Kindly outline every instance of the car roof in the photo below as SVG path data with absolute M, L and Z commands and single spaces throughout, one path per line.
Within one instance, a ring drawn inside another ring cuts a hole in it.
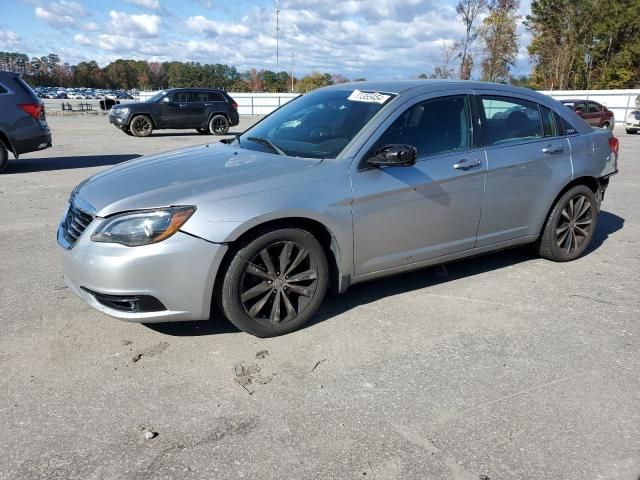
M 562 103 L 571 103 L 584 102 L 588 102 L 599 103 L 593 100 L 581 99 L 560 99 L 557 101 L 560 101 Z
M 325 87 L 327 89 L 353 90 L 370 91 L 396 94 L 400 95 L 407 92 L 414 94 L 419 94 L 428 93 L 433 91 L 455 89 L 457 88 L 472 89 L 496 90 L 502 93 L 507 93 L 524 94 L 537 97 L 545 97 L 547 96 L 533 90 L 510 85 L 476 81 L 462 80 L 428 80 L 421 79 L 417 80 L 379 81 L 367 81 L 346 83 Z
M 19 74 L 12 72 L 4 71 L 0 71 L 0 78 L 15 78 L 19 76 Z

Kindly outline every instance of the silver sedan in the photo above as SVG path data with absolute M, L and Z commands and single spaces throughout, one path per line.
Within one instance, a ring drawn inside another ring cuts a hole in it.
M 205 320 L 218 311 L 239 328 L 257 336 L 274 336 L 292 331 L 311 319 L 330 287 L 339 293 L 360 282 L 530 242 L 541 256 L 556 261 L 571 261 L 585 252 L 597 226 L 598 211 L 611 175 L 617 172 L 618 141 L 609 131 L 591 128 L 578 115 L 552 99 L 530 90 L 501 85 L 469 82 L 419 81 L 345 84 L 322 89 L 294 99 L 234 139 L 128 161 L 85 180 L 73 191 L 58 230 L 65 277 L 70 288 L 93 307 L 114 317 L 137 322 Z

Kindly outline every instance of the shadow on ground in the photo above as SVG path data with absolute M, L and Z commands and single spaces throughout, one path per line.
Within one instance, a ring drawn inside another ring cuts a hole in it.
M 142 155 L 134 154 L 124 154 L 120 155 L 106 155 L 84 156 L 55 157 L 33 158 L 21 158 L 17 160 L 11 160 L 2 174 L 13 174 L 72 169 L 115 165 L 122 162 L 140 157 Z
M 539 259 L 528 245 L 499 252 L 461 260 L 441 266 L 430 267 L 399 275 L 355 285 L 342 295 L 329 295 L 311 321 L 301 328 L 308 328 L 346 312 L 358 306 L 374 302 L 382 298 L 422 289 L 455 280 L 482 274 L 513 265 Z M 146 326 L 157 332 L 174 336 L 196 336 L 240 332 L 231 323 L 221 318 L 220 313 L 216 313 L 211 321 L 150 324 Z M 603 211 L 599 214 L 597 231 L 586 254 L 590 253 L 600 247 L 609 236 L 623 227 L 624 219 L 609 212 Z

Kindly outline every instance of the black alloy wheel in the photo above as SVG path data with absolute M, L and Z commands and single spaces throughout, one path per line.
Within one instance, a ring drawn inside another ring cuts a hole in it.
M 147 137 L 152 134 L 153 129 L 153 125 L 150 118 L 144 115 L 139 115 L 132 120 L 130 125 L 130 129 L 134 136 L 139 137 Z
M 311 234 L 303 230 L 293 228 L 272 231 L 258 237 L 236 253 L 231 262 L 224 280 L 221 292 L 221 307 L 228 319 L 243 331 L 262 337 L 281 335 L 296 329 L 310 319 L 319 306 L 326 292 L 328 281 L 328 265 L 322 247 Z

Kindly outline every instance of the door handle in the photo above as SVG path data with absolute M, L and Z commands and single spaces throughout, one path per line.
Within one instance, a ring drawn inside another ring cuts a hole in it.
M 560 153 L 564 151 L 564 147 L 561 145 L 547 145 L 549 146 L 542 148 L 542 152 L 547 154 Z
M 180 107 L 185 107 L 188 105 L 184 104 L 179 104 Z
M 481 165 L 481 161 L 477 159 L 469 160 L 465 159 L 453 165 L 454 170 L 455 169 L 462 170 L 467 170 Z

